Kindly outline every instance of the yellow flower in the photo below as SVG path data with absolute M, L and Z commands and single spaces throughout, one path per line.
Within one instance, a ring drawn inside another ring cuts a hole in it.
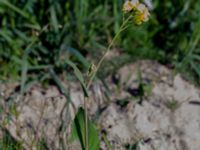
M 128 12 L 132 11 L 133 9 L 137 8 L 138 4 L 139 6 L 139 1 L 137 0 L 130 0 L 132 1 L 128 0 L 124 3 L 123 7 L 123 11 L 127 13 Z
M 150 14 L 148 8 L 143 4 L 139 4 L 137 8 L 138 10 L 141 14 L 141 16 L 140 16 L 142 21 L 146 22 L 147 21 L 148 21 Z
M 131 15 L 133 18 L 134 23 L 138 25 L 139 25 L 144 22 L 148 21 L 150 14 L 148 8 L 143 4 L 138 1 L 140 0 L 126 0 L 126 1 L 123 6 L 123 11 L 126 13 L 131 13 Z
M 150 14 L 148 8 L 143 4 L 139 4 L 137 8 L 137 10 L 134 16 L 134 22 L 139 25 L 140 24 L 143 22 L 144 22 L 148 21 Z

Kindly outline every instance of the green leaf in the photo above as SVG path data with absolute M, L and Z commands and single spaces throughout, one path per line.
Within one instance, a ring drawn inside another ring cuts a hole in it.
M 53 5 L 50 9 L 51 19 L 52 24 L 54 29 L 56 33 L 59 31 L 58 22 L 56 14 L 56 11 Z
M 28 65 L 27 59 L 28 57 L 28 55 L 25 51 L 25 53 L 22 60 L 22 68 L 21 77 L 21 81 L 20 90 L 21 94 L 23 94 L 25 90 L 25 84 L 27 80 Z
M 85 131 L 85 127 L 84 129 L 85 122 L 84 118 L 85 112 L 83 109 L 84 108 L 79 108 L 78 113 L 77 113 L 72 126 L 72 134 L 70 140 L 70 142 L 72 142 L 77 139 L 79 140 L 83 150 L 84 150 L 85 146 L 84 144 L 85 142 L 84 143 Z M 88 139 L 89 150 L 99 150 L 100 148 L 100 141 L 99 139 L 97 129 L 96 131 L 95 127 L 91 121 L 89 119 L 88 124 L 88 133 L 89 141 Z
M 190 62 L 191 66 L 197 74 L 200 78 L 200 67 L 195 64 L 196 63 Z
M 49 70 L 49 72 L 53 79 L 57 85 L 62 94 L 66 97 L 66 99 L 70 101 L 71 103 L 71 100 L 69 94 L 66 90 L 64 86 L 63 87 L 62 82 L 56 74 L 54 70 L 52 70 L 54 69 L 50 67 Z
M 90 65 L 83 55 L 76 49 L 71 47 L 66 47 L 66 48 L 69 52 L 75 56 L 76 56 L 77 59 L 84 65 L 86 69 L 88 69 Z
M 86 85 L 84 81 L 84 80 L 83 76 L 81 72 L 72 61 L 68 60 L 66 60 L 66 63 L 72 67 L 74 71 L 74 73 L 77 78 L 80 82 L 83 89 L 84 94 L 87 98 L 89 94 L 88 93 Z
M 25 18 L 29 19 L 28 18 L 28 14 L 22 10 L 11 3 L 9 1 L 5 0 L 0 0 L 0 3 L 2 3 L 8 7 L 12 10 L 16 12 Z
M 195 54 L 192 54 L 189 56 L 193 59 L 200 61 L 200 56 Z

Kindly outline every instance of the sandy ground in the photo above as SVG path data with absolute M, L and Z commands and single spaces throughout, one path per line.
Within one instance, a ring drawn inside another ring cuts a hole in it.
M 200 150 L 200 93 L 199 89 L 183 79 L 180 74 L 176 74 L 171 70 L 153 61 L 138 61 L 138 62 L 124 66 L 113 75 L 106 78 L 104 84 L 100 81 L 95 81 L 90 90 L 90 98 L 88 102 L 89 113 L 91 118 L 96 118 L 99 129 L 101 138 L 101 133 L 105 134 L 109 142 L 114 150 L 121 150 L 125 149 L 125 145 L 132 145 L 137 144 L 136 149 L 139 150 Z M 8 100 L 17 86 L 12 84 L 0 84 L 0 90 L 2 99 L 1 104 L 3 111 L 0 119 L 1 127 L 9 131 L 12 136 L 19 141 L 23 142 L 26 149 L 34 149 L 38 140 L 44 139 L 47 144 L 48 148 L 54 150 L 61 149 L 61 141 L 66 141 L 67 137 L 70 133 L 70 126 L 78 107 L 83 106 L 83 95 L 79 84 L 75 82 L 62 82 L 69 95 L 68 99 L 61 95 L 56 86 L 50 86 L 45 88 L 40 85 L 36 85 L 30 88 L 28 92 L 23 96 L 17 95 Z M 101 149 L 108 149 L 103 138 L 101 141 Z M 71 144 L 71 149 L 77 150 L 81 148 L 76 144 Z M 68 106 L 67 101 L 70 100 L 71 102 Z M 62 125 L 62 130 L 59 129 Z

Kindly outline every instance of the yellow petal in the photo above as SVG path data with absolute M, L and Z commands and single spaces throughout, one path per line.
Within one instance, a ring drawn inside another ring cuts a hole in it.
M 141 20 L 139 21 L 144 22 L 148 21 L 150 14 L 148 8 L 143 4 L 139 4 L 137 8 L 138 13 L 137 11 L 136 16 L 137 20 Z

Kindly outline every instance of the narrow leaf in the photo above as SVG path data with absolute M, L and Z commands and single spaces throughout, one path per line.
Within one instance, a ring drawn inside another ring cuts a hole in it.
M 72 61 L 68 60 L 66 61 L 68 65 L 69 65 L 73 68 L 74 72 L 75 75 L 80 82 L 83 89 L 83 91 L 86 97 L 88 97 L 89 94 L 88 93 L 84 80 L 83 76 L 81 72 Z
M 86 68 L 87 70 L 89 68 L 90 64 L 88 62 L 78 50 L 71 47 L 67 47 L 67 50 L 72 54 L 75 56 L 76 56 L 76 57 Z
M 191 66 L 197 74 L 200 78 L 200 67 L 193 63 L 193 62 L 189 63 L 191 64 Z
M 0 3 L 2 3 L 8 7 L 22 16 L 22 17 L 27 18 L 28 18 L 28 14 L 27 13 L 23 11 L 19 8 L 13 5 L 13 4 L 6 0 L 0 0 Z

